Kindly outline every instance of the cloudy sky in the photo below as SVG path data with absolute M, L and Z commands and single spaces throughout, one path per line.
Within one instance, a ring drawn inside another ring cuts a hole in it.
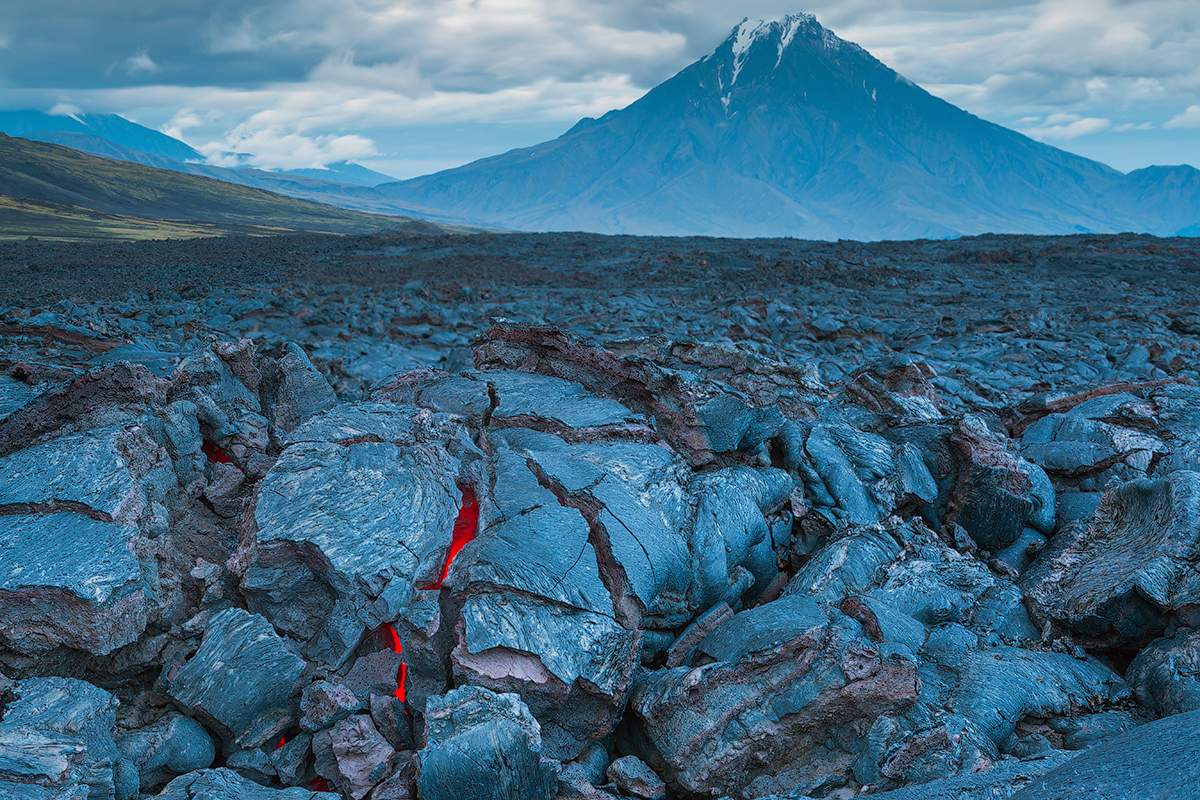
M 579 118 L 621 106 L 715 47 L 743 16 L 769 17 L 803 9 L 929 90 L 969 110 L 1059 146 L 1129 169 L 1153 163 L 1200 163 L 1200 1 L 1187 0 L 809 0 L 806 8 L 793 2 L 705 0 L 220 0 L 3 0 L 0 4 L 0 108 L 113 111 L 178 136 L 219 160 L 234 151 L 262 167 L 305 167 L 350 158 L 404 178 L 557 136 Z

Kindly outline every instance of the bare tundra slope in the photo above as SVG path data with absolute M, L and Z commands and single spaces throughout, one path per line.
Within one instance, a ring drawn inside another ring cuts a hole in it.
M 869 244 L 538 235 L 247 238 L 81 245 L 0 243 L 0 797 L 6 800 L 337 800 L 592 800 L 678 798 L 1025 800 L 1183 800 L 1200 777 L 1200 403 L 1200 242 L 1139 237 L 1018 238 Z

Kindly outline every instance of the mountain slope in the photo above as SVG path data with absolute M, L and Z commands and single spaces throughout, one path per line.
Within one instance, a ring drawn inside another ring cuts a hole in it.
M 138 161 L 144 157 L 182 162 L 203 160 L 203 156 L 184 142 L 133 122 L 115 114 L 92 114 L 60 115 L 28 110 L 0 111 L 0 131 L 10 136 L 76 147 L 73 141 L 93 147 L 106 146 L 119 155 L 106 156 Z
M 68 238 L 169 238 L 237 232 L 266 234 L 293 231 L 352 233 L 411 230 L 422 231 L 437 230 L 432 224 L 392 217 L 375 216 L 307 202 L 211 179 L 91 156 L 69 148 L 0 135 L 0 236 L 38 236 Z
M 922 90 L 855 45 L 842 40 L 805 14 L 772 21 L 743 21 L 717 49 L 623 109 L 580 123 L 558 139 L 427 176 L 377 187 L 376 192 L 411 206 L 436 208 L 473 221 L 524 229 L 643 233 L 878 239 L 954 236 L 988 232 L 1055 233 L 1127 230 L 1173 233 L 1184 226 L 1145 213 L 1155 191 L 1138 203 L 1127 197 L 1126 177 L 1105 165 L 1059 150 L 978 118 Z M 1200 213 L 1182 212 L 1200 223 Z

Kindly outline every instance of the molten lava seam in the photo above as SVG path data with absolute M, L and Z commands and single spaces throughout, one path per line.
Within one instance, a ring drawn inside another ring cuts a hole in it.
M 207 456 L 208 460 L 215 463 L 230 464 L 234 463 L 232 457 L 224 450 L 219 447 L 212 441 L 205 439 L 202 445 L 202 451 Z
M 451 541 L 439 579 L 434 583 L 420 588 L 429 590 L 442 588 L 454 560 L 464 547 L 477 536 L 479 513 L 478 500 L 473 489 L 469 487 L 460 487 L 463 499 L 452 533 Z M 397 675 L 397 686 L 393 695 L 402 702 L 406 702 L 407 663 L 402 659 Z M 393 625 L 389 623 L 384 626 L 389 635 L 391 648 L 396 654 L 402 654 L 403 648 L 401 640 Z
M 447 578 L 452 564 L 465 545 L 474 539 L 477 533 L 479 514 L 479 506 L 474 490 L 469 487 L 460 487 L 463 499 L 452 533 L 452 540 L 439 579 L 434 583 L 421 588 L 428 589 L 440 589 Z

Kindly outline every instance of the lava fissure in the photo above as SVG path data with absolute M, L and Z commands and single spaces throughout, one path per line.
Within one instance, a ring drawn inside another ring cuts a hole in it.
M 215 463 L 236 465 L 236 463 L 231 455 L 225 450 L 221 448 L 214 442 L 208 439 L 204 439 L 202 445 L 202 451 L 210 462 Z
M 463 500 L 452 533 L 451 542 L 438 580 L 434 583 L 419 587 L 428 590 L 441 589 L 448 576 L 453 562 L 464 547 L 476 537 L 478 531 L 479 513 L 479 506 L 477 497 L 473 488 L 466 486 L 459 487 Z
M 528 458 L 526 462 L 528 468 L 541 486 L 554 495 L 561 506 L 576 510 L 583 518 L 588 528 L 588 540 L 595 552 L 600 579 L 609 593 L 613 606 L 613 617 L 624 629 L 638 629 L 642 613 L 641 604 L 629 588 L 629 580 L 623 567 L 615 556 L 606 529 L 599 519 L 601 504 L 592 496 L 585 494 L 572 494 L 561 484 L 549 476 L 534 459 Z
M 479 503 L 474 489 L 468 486 L 459 486 L 462 502 L 451 535 L 451 540 L 438 581 L 418 588 L 426 590 L 440 590 L 448 576 L 454 560 L 464 547 L 475 538 L 478 532 L 479 516 Z M 388 635 L 389 645 L 393 652 L 402 657 L 397 671 L 396 686 L 393 695 L 403 703 L 407 703 L 407 663 L 403 656 L 403 643 L 393 623 L 387 623 L 382 627 Z

